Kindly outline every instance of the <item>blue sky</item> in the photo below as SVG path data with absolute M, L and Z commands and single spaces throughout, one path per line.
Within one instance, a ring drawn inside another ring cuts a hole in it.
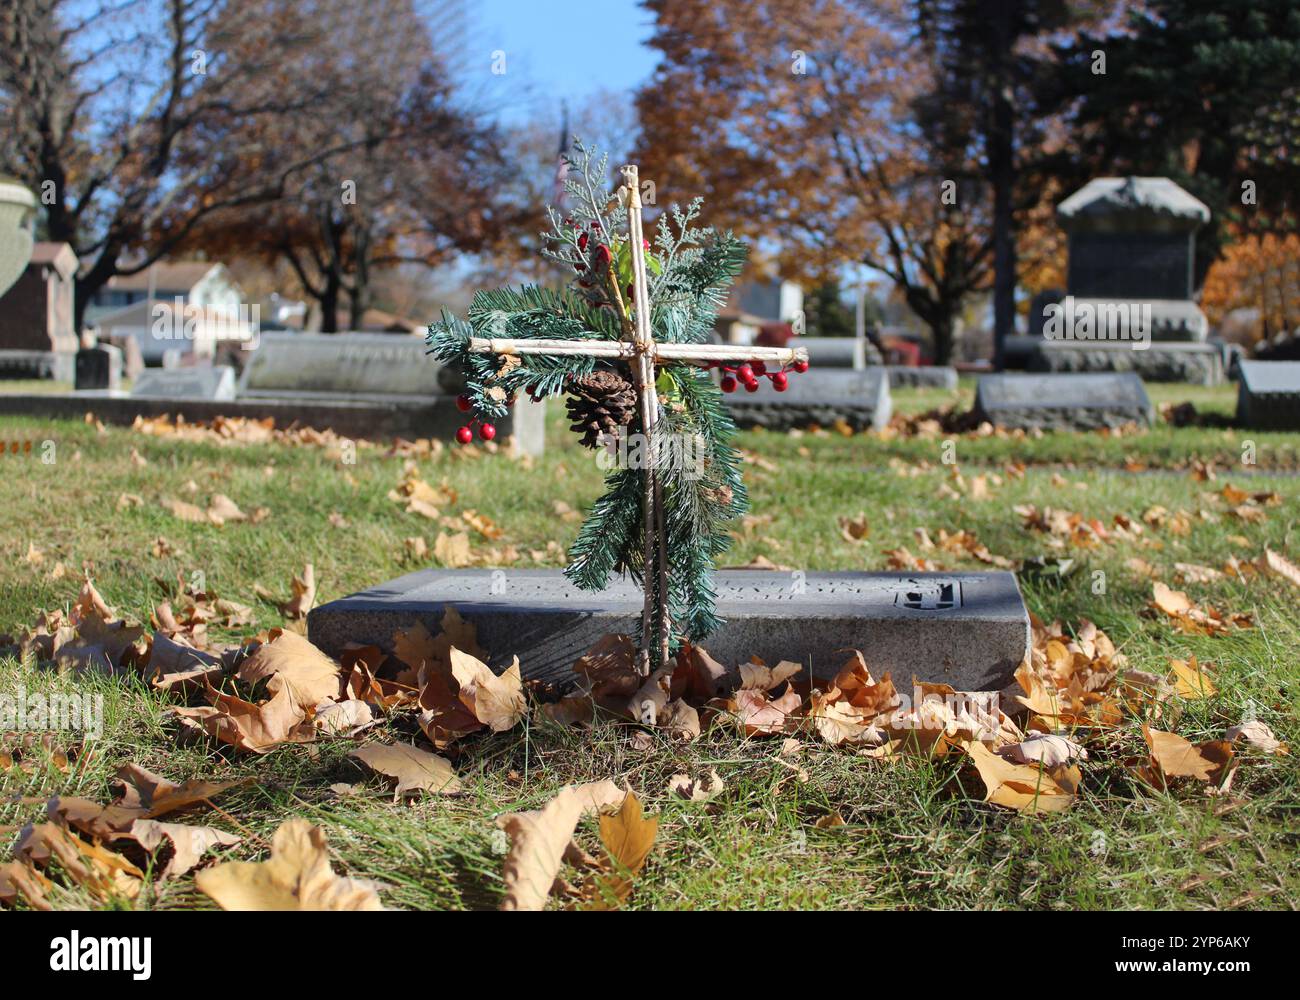
M 631 90 L 645 80 L 653 70 L 657 56 L 642 43 L 650 36 L 652 17 L 633 0 L 463 0 L 471 5 L 473 48 L 485 46 L 488 53 L 499 48 L 506 53 L 507 73 L 493 89 L 506 116 L 525 115 L 539 107 L 555 107 L 562 98 L 572 102 L 599 90 Z M 487 66 L 490 56 L 486 56 L 473 64 Z

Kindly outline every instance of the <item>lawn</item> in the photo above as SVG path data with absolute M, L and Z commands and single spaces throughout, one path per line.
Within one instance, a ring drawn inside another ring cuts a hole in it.
M 134 761 L 169 778 L 256 779 L 224 793 L 203 821 L 246 839 L 211 856 L 219 860 L 260 858 L 280 822 L 299 815 L 325 828 L 337 871 L 384 882 L 383 903 L 402 908 L 492 908 L 503 893 L 499 815 L 539 807 L 567 783 L 611 778 L 630 787 L 660 822 L 656 844 L 625 905 L 632 908 L 1294 908 L 1300 901 L 1296 824 L 1300 785 L 1292 757 L 1242 751 L 1230 790 L 1215 796 L 1193 781 L 1157 793 L 1137 780 L 1127 762 L 1144 755 L 1140 716 L 1126 718 L 1083 765 L 1079 798 L 1064 812 L 1031 816 L 987 803 L 958 758 L 907 754 L 881 761 L 806 739 L 798 756 L 781 757 L 781 739 L 744 737 L 734 725 L 718 724 L 691 743 L 656 736 L 650 749 L 635 749 L 625 722 L 566 729 L 537 712 L 513 731 L 463 740 L 454 761 L 464 794 L 400 801 L 347 758 L 356 741 L 327 738 L 251 756 L 209 740 L 183 740 L 166 710 L 177 701 L 135 678 L 69 674 L 0 656 L 0 690 L 101 692 L 106 707 L 103 738 L 62 758 L 29 746 L 0 777 L 0 830 L 8 841 L 57 794 L 108 802 L 116 768 Z M 1300 590 L 1273 576 L 1203 578 L 1179 564 L 1216 568 L 1272 550 L 1296 559 L 1300 434 L 1240 432 L 1228 426 L 1236 390 L 1154 386 L 1157 403 L 1195 403 L 1197 424 L 1116 435 L 983 436 L 930 430 L 884 435 L 742 433 L 753 511 L 726 560 L 813 570 L 890 568 L 910 554 L 949 569 L 979 570 L 986 562 L 941 538 L 967 531 L 994 556 L 1048 567 L 1020 580 L 1031 611 L 1074 628 L 1087 618 L 1106 631 L 1134 669 L 1166 675 L 1171 658 L 1211 664 L 1217 695 L 1167 700 L 1151 723 L 1196 742 L 1222 738 L 1226 727 L 1256 717 L 1293 748 L 1300 740 Z M 78 422 L 43 425 L 1 418 L 0 499 L 8 526 L 0 543 L 0 632 L 19 633 L 38 613 L 74 602 L 84 568 L 113 608 L 143 621 L 187 582 L 254 608 L 256 625 L 209 632 L 213 641 L 233 641 L 284 622 L 276 602 L 254 587 L 288 598 L 291 578 L 313 564 L 321 603 L 436 561 L 436 539 L 469 531 L 472 557 L 486 565 L 559 566 L 579 524 L 556 511 L 557 500 L 580 512 L 599 492 L 601 473 L 553 412 L 546 456 L 533 462 L 447 449 L 414 456 L 379 447 L 185 440 Z M 1147 608 L 1155 580 L 1183 589 L 1199 604 L 1253 616 L 1254 627 L 1213 636 L 1184 634 Z M 1074 512 L 1112 527 L 1118 514 L 1144 525 L 1139 537 L 1059 537 L 1026 526 L 1022 504 Z M 434 520 L 388 498 L 411 464 L 424 482 L 456 491 Z M 152 872 L 136 907 L 211 907 L 190 876 L 165 881 Z M 218 493 L 259 518 L 216 525 L 180 519 L 167 501 L 205 505 Z M 667 793 L 670 776 L 713 769 L 726 786 L 711 802 L 688 802 Z M 895 411 L 910 414 L 971 399 L 966 383 L 956 393 L 898 391 Z M 104 906 L 72 879 L 58 879 L 48 898 L 57 907 Z M 1243 519 L 1222 492 L 1227 485 L 1274 497 Z M 363 738 L 422 740 L 410 719 L 396 717 Z M 847 539 L 838 519 L 866 515 L 866 538 Z M 501 537 L 486 540 L 470 523 L 499 527 Z M 595 821 L 583 822 L 585 846 L 593 846 Z

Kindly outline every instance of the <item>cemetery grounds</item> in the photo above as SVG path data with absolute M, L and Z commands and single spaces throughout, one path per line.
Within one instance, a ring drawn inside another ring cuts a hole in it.
M 1077 794 L 1067 810 L 1033 815 L 983 801 L 986 790 L 959 755 L 871 759 L 808 737 L 748 736 L 722 721 L 689 743 L 655 734 L 644 748 L 624 721 L 567 729 L 535 711 L 511 732 L 470 736 L 453 759 L 463 791 L 395 802 L 390 787 L 347 758 L 357 740 L 331 737 L 251 755 L 202 737 L 184 739 L 166 710 L 178 702 L 135 677 L 75 676 L 0 654 L 3 690 L 103 694 L 103 736 L 91 743 L 8 744 L 0 758 L 0 833 L 8 844 L 59 795 L 109 802 L 117 768 L 133 762 L 171 779 L 253 780 L 225 791 L 197 821 L 245 838 L 209 854 L 205 863 L 262 859 L 275 828 L 294 815 L 325 829 L 335 871 L 381 882 L 385 906 L 428 909 L 496 907 L 502 898 L 503 841 L 495 821 L 505 813 L 542 807 L 564 784 L 611 779 L 630 787 L 659 823 L 656 841 L 623 906 L 631 908 L 1295 908 L 1300 902 L 1300 781 L 1292 755 L 1237 743 L 1231 783 L 1175 780 L 1158 792 L 1136 776 L 1149 758 L 1142 723 L 1204 744 L 1247 719 L 1263 721 L 1283 744 L 1300 744 L 1300 583 L 1255 568 L 1266 549 L 1295 560 L 1300 503 L 1300 435 L 1230 429 L 1236 387 L 1151 386 L 1156 405 L 1192 402 L 1200 416 L 1192 425 L 1113 435 L 1057 432 L 1038 437 L 946 433 L 938 424 L 904 420 L 888 434 L 742 433 L 752 508 L 724 565 L 764 560 L 789 569 L 967 570 L 1042 558 L 1020 574 L 1028 608 L 1072 635 L 1090 620 L 1108 634 L 1133 670 L 1171 678 L 1170 661 L 1197 658 L 1209 686 L 1139 703 L 1118 725 L 1090 739 Z M 313 564 L 318 604 L 442 561 L 504 567 L 561 566 L 584 509 L 598 494 L 601 470 L 567 432 L 554 405 L 545 458 L 524 461 L 446 446 L 431 452 L 359 444 L 353 456 L 335 440 L 225 441 L 68 422 L 36 428 L 20 418 L 1 418 L 0 503 L 6 513 L 0 581 L 0 631 L 19 635 L 43 609 L 66 608 L 77 598 L 83 566 L 113 609 L 143 622 L 197 573 L 209 593 L 252 607 L 252 624 L 208 627 L 213 642 L 232 642 L 284 624 L 291 579 Z M 1151 604 L 1158 583 L 1247 626 L 1197 634 Z M 168 879 L 148 871 L 136 908 L 212 907 L 191 876 Z M 895 412 L 906 417 L 972 397 L 966 381 L 958 392 L 895 391 Z M 47 893 L 56 908 L 122 906 L 65 877 Z M 667 789 L 673 775 L 714 773 L 723 789 L 707 801 L 688 801 Z M 413 474 L 444 496 L 435 517 L 389 495 Z M 393 718 L 360 738 L 424 743 L 415 726 Z M 218 493 L 231 499 L 243 517 L 204 518 Z M 57 461 L 42 464 L 39 441 L 55 440 Z M 594 846 L 596 821 L 582 821 L 581 842 Z

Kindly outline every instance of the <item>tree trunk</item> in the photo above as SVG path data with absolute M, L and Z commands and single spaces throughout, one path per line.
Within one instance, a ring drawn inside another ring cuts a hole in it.
M 934 365 L 947 365 L 951 363 L 955 339 L 955 323 L 953 315 L 949 312 L 936 318 L 928 324 L 931 331 L 934 343 Z
M 341 282 L 336 274 L 329 273 L 324 276 L 324 282 L 322 294 L 318 298 L 321 311 L 321 323 L 320 332 L 325 333 L 333 333 L 338 332 L 338 311 L 340 300 Z
M 992 126 L 988 132 L 990 180 L 994 196 L 993 235 L 994 267 L 994 365 L 1000 370 L 1003 365 L 1005 339 L 1015 330 L 1016 256 L 1013 205 L 1013 190 L 1015 179 L 1014 154 L 1014 111 L 1009 90 L 1011 83 L 1008 63 L 1013 42 L 1012 3 L 990 4 L 990 14 L 994 19 L 994 48 L 991 61 Z

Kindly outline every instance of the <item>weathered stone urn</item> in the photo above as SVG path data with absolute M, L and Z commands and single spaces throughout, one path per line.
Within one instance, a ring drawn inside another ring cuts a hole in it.
M 0 178 L 0 295 L 7 291 L 22 274 L 30 261 L 34 244 L 34 222 L 36 211 L 36 199 L 28 189 L 13 181 Z

